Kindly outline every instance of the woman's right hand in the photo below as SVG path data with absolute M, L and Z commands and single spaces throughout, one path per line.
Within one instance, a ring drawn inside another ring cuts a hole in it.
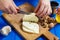
M 15 4 L 13 0 L 0 0 L 0 10 L 1 10 L 7 13 L 17 13 L 17 10 L 15 9 L 19 9 Z

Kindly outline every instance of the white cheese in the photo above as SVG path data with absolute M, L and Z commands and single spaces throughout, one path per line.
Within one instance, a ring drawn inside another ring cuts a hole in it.
M 27 32 L 35 33 L 39 33 L 39 25 L 36 23 L 28 22 L 24 22 L 22 23 L 23 27 L 23 30 Z
M 38 22 L 38 17 L 34 15 L 36 14 L 34 13 L 29 14 L 31 15 L 25 15 L 24 14 L 23 21 L 34 22 Z

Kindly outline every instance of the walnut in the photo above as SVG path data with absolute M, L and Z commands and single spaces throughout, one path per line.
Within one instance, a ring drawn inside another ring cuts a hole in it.
M 41 20 L 39 21 L 41 26 L 45 28 L 47 27 L 50 28 L 55 27 L 53 26 L 57 23 L 55 19 L 48 16 L 43 16 L 45 17 L 39 19 Z

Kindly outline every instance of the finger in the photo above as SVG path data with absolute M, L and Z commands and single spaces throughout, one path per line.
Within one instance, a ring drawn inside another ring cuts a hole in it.
M 52 9 L 50 5 L 49 7 L 50 11 L 50 13 L 52 13 Z
M 52 12 L 53 11 L 49 9 L 51 8 L 48 8 L 47 15 L 50 15 Z
M 3 13 L 4 12 L 8 13 L 6 9 L 3 9 Z
M 15 4 L 16 3 L 13 4 L 17 11 L 17 12 L 20 11 L 20 7 L 19 9 Z
M 48 8 L 47 5 L 42 13 L 42 17 L 43 16 L 47 15 Z
M 11 11 L 15 14 L 17 13 L 17 12 L 16 8 L 12 5 L 13 6 L 10 6 Z
M 37 15 L 39 15 L 43 12 L 44 8 L 44 4 L 43 6 L 42 4 L 37 13 Z
M 40 15 L 40 17 L 44 17 L 42 16 L 47 15 L 46 13 L 48 9 L 48 7 L 46 6 L 43 11 Z
M 39 9 L 41 4 L 40 5 L 40 1 L 34 11 L 36 14 Z
M 13 12 L 9 9 L 11 8 L 6 8 L 5 7 L 4 12 L 12 14 L 11 13 Z
M 47 14 L 48 15 L 52 14 L 51 13 L 48 9 Z
M 12 10 L 11 12 L 10 8 L 6 9 L 8 11 L 8 13 L 12 14 Z
M 48 9 L 48 7 L 46 11 L 42 16 L 43 17 L 49 15 L 47 13 Z
M 17 9 L 19 9 L 14 2 L 12 2 L 14 7 Z
M 20 7 L 19 9 L 13 1 L 12 2 L 13 6 L 16 8 L 17 12 L 20 11 Z

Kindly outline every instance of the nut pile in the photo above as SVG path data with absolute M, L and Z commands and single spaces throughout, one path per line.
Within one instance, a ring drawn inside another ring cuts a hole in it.
M 45 27 L 51 28 L 55 26 L 57 22 L 56 21 L 55 19 L 48 16 L 44 16 L 43 18 L 39 18 L 39 22 L 42 27 L 47 28 Z

